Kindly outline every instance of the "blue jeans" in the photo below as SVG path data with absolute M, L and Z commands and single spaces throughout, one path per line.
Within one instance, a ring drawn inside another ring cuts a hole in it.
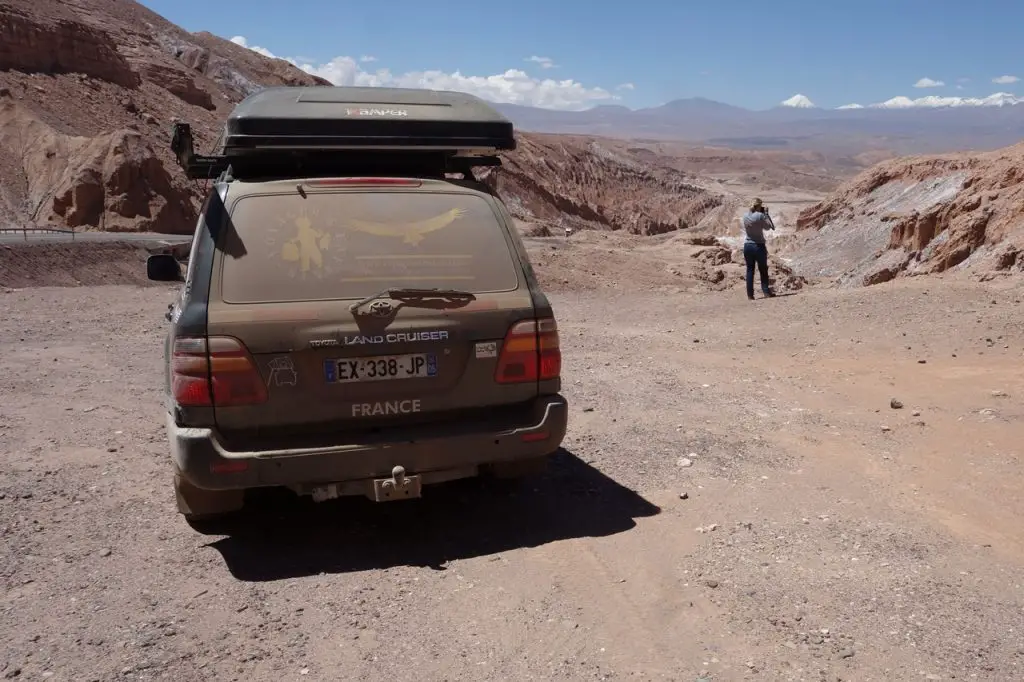
M 766 245 L 746 242 L 743 247 L 743 252 L 746 265 L 746 286 L 747 296 L 751 298 L 754 296 L 754 271 L 756 266 L 760 275 L 761 290 L 767 296 L 770 292 L 768 269 L 768 253 Z

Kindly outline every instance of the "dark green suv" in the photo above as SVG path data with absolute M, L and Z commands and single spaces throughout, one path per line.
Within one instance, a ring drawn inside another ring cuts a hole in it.
M 241 509 L 245 489 L 281 485 L 319 500 L 360 493 L 379 501 L 419 497 L 423 484 L 476 475 L 484 470 L 507 476 L 536 470 L 560 447 L 567 425 L 567 403 L 561 395 L 559 334 L 551 305 L 540 288 L 512 220 L 501 200 L 473 174 L 474 167 L 498 165 L 498 152 L 516 147 L 512 125 L 481 99 L 459 93 L 377 88 L 286 87 L 265 89 L 240 103 L 228 120 L 214 156 L 195 155 L 189 125 L 176 124 L 172 147 L 189 177 L 215 180 L 203 204 L 184 275 L 173 255 L 154 255 L 147 264 L 151 280 L 183 280 L 179 299 L 169 308 L 166 347 L 167 427 L 179 510 L 191 523 Z

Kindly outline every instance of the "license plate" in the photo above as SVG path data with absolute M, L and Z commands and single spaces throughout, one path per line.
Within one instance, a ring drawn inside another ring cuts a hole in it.
M 328 360 L 324 362 L 325 376 L 328 383 L 348 383 L 433 377 L 437 375 L 437 364 L 435 354 L 412 354 L 364 357 L 345 359 Z

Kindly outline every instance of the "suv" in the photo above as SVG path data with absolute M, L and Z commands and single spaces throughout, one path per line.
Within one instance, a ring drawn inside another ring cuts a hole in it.
M 318 500 L 362 494 L 379 501 L 420 497 L 422 485 L 490 472 L 503 477 L 537 471 L 560 446 L 567 428 L 567 402 L 561 395 L 559 336 L 551 305 L 539 286 L 510 214 L 492 190 L 473 175 L 473 167 L 499 165 L 498 151 L 516 148 L 512 125 L 481 99 L 460 93 L 384 88 L 282 87 L 265 89 L 241 101 L 228 119 L 214 156 L 195 155 L 189 125 L 176 123 L 171 147 L 190 179 L 216 178 L 202 206 L 185 273 L 172 254 L 152 255 L 146 266 L 151 280 L 183 282 L 178 299 L 169 306 L 165 358 L 167 424 L 178 509 L 191 525 L 242 509 L 245 489 L 280 485 Z

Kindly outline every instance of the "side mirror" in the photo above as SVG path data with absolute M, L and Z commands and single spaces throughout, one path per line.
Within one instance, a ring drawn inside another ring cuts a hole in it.
M 147 257 L 147 275 L 149 280 L 167 282 L 182 281 L 183 277 L 180 264 L 172 254 L 154 254 Z

